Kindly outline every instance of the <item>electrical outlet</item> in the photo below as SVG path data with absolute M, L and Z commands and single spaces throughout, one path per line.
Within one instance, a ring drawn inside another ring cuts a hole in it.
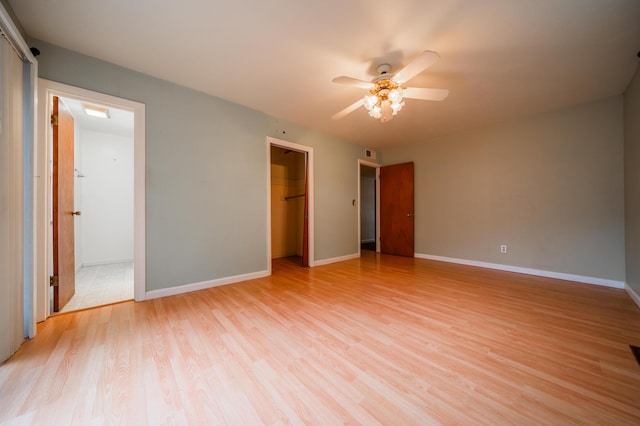
M 501 245 L 500 248 L 500 253 L 507 253 L 507 245 Z

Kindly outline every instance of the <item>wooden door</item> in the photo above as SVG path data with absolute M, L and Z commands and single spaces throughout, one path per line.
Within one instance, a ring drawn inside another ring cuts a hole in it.
M 52 120 L 53 146 L 52 195 L 53 227 L 53 277 L 52 281 L 54 300 L 53 306 L 54 312 L 59 312 L 75 293 L 74 227 L 74 221 L 76 212 L 74 212 L 74 123 L 73 118 L 63 103 L 58 97 L 54 97 Z
M 380 247 L 382 253 L 412 257 L 414 256 L 414 163 L 406 163 L 381 167 L 379 176 L 380 186 Z

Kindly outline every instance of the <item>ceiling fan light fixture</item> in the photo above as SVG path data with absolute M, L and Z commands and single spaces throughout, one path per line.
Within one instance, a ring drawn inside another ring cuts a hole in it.
M 391 107 L 393 111 L 393 115 L 397 115 L 397 113 L 401 110 L 405 103 L 403 102 L 397 102 L 391 104 Z
M 380 118 L 381 122 L 385 122 L 391 120 L 393 115 L 395 115 L 391 105 L 391 102 L 388 100 L 384 100 L 383 102 L 382 100 L 381 116 Z
M 367 110 L 371 111 L 374 106 L 378 104 L 379 100 L 377 96 L 375 95 L 366 95 L 364 98 L 364 105 Z
M 439 55 L 435 52 L 426 50 L 395 74 L 391 74 L 391 66 L 385 63 L 380 65 L 377 69 L 379 76 L 370 82 L 345 76 L 337 77 L 331 80 L 335 83 L 346 84 L 368 90 L 368 94 L 351 105 L 332 116 L 333 120 L 338 120 L 363 106 L 372 118 L 385 122 L 392 119 L 405 105 L 404 98 L 437 101 L 441 101 L 448 96 L 449 91 L 445 89 L 439 89 L 408 87 L 404 85 L 415 76 L 420 73 L 439 59 Z
M 394 103 L 398 103 L 402 101 L 402 89 L 400 88 L 396 88 L 398 89 L 393 89 L 389 91 L 388 95 L 389 100 L 393 102 Z
M 380 119 L 383 123 L 389 120 L 401 110 L 404 105 L 403 98 L 403 92 L 402 87 L 389 78 L 376 81 L 375 87 L 370 90 L 370 94 L 364 96 L 362 103 L 365 108 L 369 111 L 369 115 L 375 119 Z

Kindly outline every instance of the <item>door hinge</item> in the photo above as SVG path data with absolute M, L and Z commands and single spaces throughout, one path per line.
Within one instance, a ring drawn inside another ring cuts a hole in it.
M 59 276 L 55 275 L 56 276 L 50 276 L 50 286 L 56 287 L 59 286 Z
M 58 126 L 58 115 L 52 114 L 51 117 L 51 124 L 54 126 Z

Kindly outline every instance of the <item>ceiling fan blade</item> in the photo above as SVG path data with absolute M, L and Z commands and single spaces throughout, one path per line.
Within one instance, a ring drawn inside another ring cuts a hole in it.
M 393 76 L 392 80 L 397 83 L 403 84 L 439 60 L 439 55 L 435 52 L 426 50 Z
M 449 93 L 449 90 L 445 89 L 418 88 L 409 87 L 403 90 L 403 97 L 405 98 L 425 100 L 437 101 L 441 101 L 447 97 Z
M 349 85 L 366 89 L 371 89 L 375 86 L 373 83 L 345 76 L 341 76 L 333 79 L 332 82 L 336 83 Z
M 342 118 L 362 106 L 364 102 L 362 98 L 357 101 L 339 112 L 335 114 L 331 117 L 333 120 L 338 120 Z

